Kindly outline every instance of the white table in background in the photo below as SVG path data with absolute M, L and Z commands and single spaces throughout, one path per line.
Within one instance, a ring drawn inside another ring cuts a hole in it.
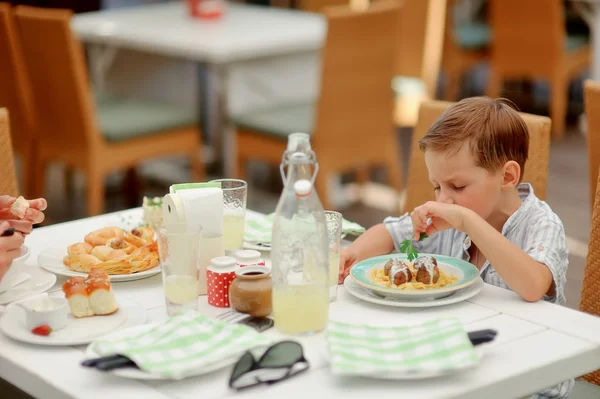
M 281 56 L 308 53 L 314 55 L 322 46 L 326 30 L 326 20 L 320 15 L 301 12 L 294 10 L 229 3 L 225 17 L 215 21 L 200 20 L 189 17 L 183 3 L 175 2 L 148 5 L 137 7 L 77 14 L 72 20 L 71 26 L 76 35 L 89 46 L 91 59 L 92 77 L 100 86 L 104 75 L 118 49 L 128 49 L 204 63 L 218 78 L 217 91 L 210 89 L 210 93 L 218 92 L 218 99 L 221 119 L 217 130 L 211 128 L 211 138 L 216 146 L 220 146 L 220 132 L 224 133 L 228 115 L 227 100 L 229 69 L 234 65 L 264 59 L 276 59 Z M 310 55 L 307 62 L 275 61 L 273 68 L 292 68 L 286 75 L 291 77 L 278 83 L 282 96 L 291 95 L 298 91 L 308 93 L 312 90 L 296 86 L 292 75 L 305 72 L 299 67 L 308 65 L 307 69 L 317 72 L 317 64 Z M 253 74 L 256 78 L 254 83 L 267 95 L 271 92 L 268 80 L 261 78 L 259 68 L 245 77 Z M 314 87 L 317 82 L 307 86 Z M 260 99 L 256 105 L 260 107 Z
M 417 381 L 380 381 L 368 379 L 351 379 L 335 377 L 329 372 L 324 334 L 297 338 L 303 345 L 312 367 L 308 372 L 271 387 L 258 387 L 238 394 L 227 389 L 228 368 L 203 376 L 177 381 L 144 382 L 124 379 L 80 367 L 84 347 L 45 347 L 22 344 L 0 334 L 0 376 L 36 398 L 123 398 L 128 397 L 189 399 L 238 397 L 303 399 L 340 397 L 362 399 L 366 397 L 426 399 L 445 398 L 499 398 L 521 397 L 569 378 L 581 375 L 600 367 L 600 318 L 544 302 L 525 303 L 515 293 L 485 284 L 483 292 L 468 301 L 444 307 L 424 309 L 406 309 L 385 307 L 363 302 L 352 297 L 340 285 L 337 301 L 331 304 L 331 318 L 340 321 L 359 321 L 377 324 L 390 324 L 423 320 L 443 316 L 457 316 L 469 330 L 492 328 L 499 332 L 496 342 L 486 347 L 483 359 L 476 369 L 441 378 Z M 26 240 L 31 252 L 28 264 L 35 265 L 37 256 L 45 248 L 65 245 L 81 239 L 90 230 L 109 225 L 119 225 L 124 220 L 140 220 L 142 211 L 138 208 L 117 214 L 110 214 L 36 229 Z M 117 298 L 126 298 L 140 303 L 147 309 L 149 322 L 164 320 L 166 316 L 160 275 L 142 280 L 113 284 Z M 226 311 L 209 306 L 204 296 L 199 302 L 202 313 L 215 316 Z M 248 211 L 248 217 L 258 217 L 256 213 Z M 274 328 L 267 333 L 279 335 Z

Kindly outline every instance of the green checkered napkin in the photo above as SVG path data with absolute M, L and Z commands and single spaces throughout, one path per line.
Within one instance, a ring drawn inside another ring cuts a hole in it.
M 256 244 L 262 244 L 268 246 L 270 245 L 273 220 L 274 214 L 270 214 L 261 218 L 251 219 L 246 219 L 245 226 L 244 238 L 246 242 Z M 357 223 L 351 222 L 345 219 L 342 219 L 342 235 L 352 235 L 359 236 L 365 232 L 365 228 Z
M 126 356 L 136 363 L 142 371 L 165 378 L 181 379 L 217 362 L 238 357 L 247 350 L 269 344 L 269 338 L 244 325 L 232 324 L 218 320 L 193 312 L 186 312 L 157 325 L 148 330 L 134 334 L 126 334 L 127 329 L 120 333 L 100 339 L 91 344 L 94 352 L 102 356 L 117 354 Z
M 329 322 L 327 337 L 331 361 L 331 366 L 333 374 L 384 377 L 396 374 L 414 374 L 447 370 L 457 370 L 477 366 L 479 359 L 463 327 L 458 319 L 440 319 L 415 326 L 405 327 L 374 327 L 334 322 Z

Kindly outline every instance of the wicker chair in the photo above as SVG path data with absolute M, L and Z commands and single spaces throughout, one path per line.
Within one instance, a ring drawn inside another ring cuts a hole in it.
M 327 183 L 329 177 L 335 173 L 364 170 L 377 165 L 384 165 L 388 172 L 390 185 L 400 192 L 401 180 L 396 138 L 393 134 L 393 93 L 390 87 L 394 69 L 396 41 L 395 37 L 399 8 L 394 2 L 379 1 L 372 4 L 367 11 L 354 12 L 345 6 L 327 8 L 324 12 L 328 20 L 327 38 L 323 50 L 323 63 L 321 71 L 321 88 L 317 103 L 299 104 L 285 104 L 275 107 L 251 112 L 233 117 L 232 122 L 236 129 L 237 156 L 237 177 L 244 178 L 247 161 L 258 160 L 277 166 L 286 147 L 288 133 L 296 132 L 312 133 L 312 145 L 319 159 L 320 170 L 316 180 L 316 187 L 325 208 L 330 208 Z
M 35 164 L 37 144 L 36 116 L 35 118 L 33 97 L 20 44 L 16 30 L 10 4 L 0 2 L 0 107 L 6 107 L 10 115 L 11 129 L 14 153 L 20 157 L 21 183 L 21 192 L 28 197 L 32 197 L 35 191 L 36 171 Z
M 6 108 L 0 108 L 0 171 L 2 171 L 0 181 L 0 195 L 7 195 L 16 196 L 19 194 L 15 169 L 14 162 L 12 140 L 11 140 L 9 116 L 8 112 Z
M 600 316 L 600 246 L 597 245 L 600 241 L 600 184 L 596 184 L 595 199 L 593 203 L 592 229 L 591 230 L 587 257 L 580 303 L 579 310 L 593 315 Z M 583 379 L 600 386 L 600 369 L 583 376 Z M 596 176 L 598 176 L 598 170 L 596 170 Z
M 598 178 L 598 172 L 600 165 L 600 83 L 590 80 L 586 80 L 584 84 L 585 98 L 585 110 L 587 121 L 587 136 L 588 158 L 590 197 L 590 206 L 594 208 L 594 200 L 596 193 L 596 186 Z
M 110 172 L 130 169 L 151 158 L 179 154 L 188 156 L 195 181 L 204 179 L 204 168 L 200 160 L 201 138 L 196 111 L 183 109 L 171 104 L 123 98 L 107 93 L 92 93 L 87 80 L 83 49 L 80 42 L 73 36 L 70 27 L 71 11 L 66 10 L 16 6 L 14 13 L 27 67 L 32 84 L 37 116 L 40 128 L 38 151 L 35 167 L 37 171 L 36 197 L 44 195 L 46 167 L 52 162 L 61 162 L 70 167 L 84 171 L 87 179 L 87 206 L 89 216 L 104 212 L 105 178 Z
M 418 122 L 413 133 L 410 158 L 406 200 L 403 208 L 405 212 L 412 211 L 415 207 L 435 198 L 428 176 L 428 172 L 424 160 L 424 154 L 419 150 L 418 142 L 427 132 L 429 128 L 441 114 L 451 106 L 453 102 L 435 101 L 428 101 L 421 105 Z M 523 181 L 531 183 L 538 198 L 546 199 L 547 180 L 550 144 L 550 136 L 551 122 L 548 117 L 520 113 L 528 127 L 530 138 L 529 152 L 524 174 Z
M 542 78 L 548 80 L 551 91 L 550 117 L 552 118 L 553 131 L 555 138 L 562 138 L 565 132 L 569 81 L 584 72 L 590 65 L 590 48 L 585 37 L 567 35 L 564 24 L 564 9 L 562 0 L 490 0 L 490 18 L 493 34 L 490 58 L 490 75 L 487 95 L 494 98 L 501 96 L 503 81 L 511 79 L 529 79 Z

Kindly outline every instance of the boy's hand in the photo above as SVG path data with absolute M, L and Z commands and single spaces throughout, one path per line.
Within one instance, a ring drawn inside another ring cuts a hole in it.
M 414 209 L 411 215 L 415 240 L 418 240 L 421 234 L 424 233 L 430 236 L 438 232 L 452 228 L 463 231 L 464 220 L 468 217 L 468 213 L 472 211 L 458 205 L 432 201 L 430 201 Z M 427 223 L 428 219 L 431 219 L 431 224 Z
M 358 258 L 358 254 L 350 247 L 345 247 L 347 248 L 342 249 L 340 257 L 339 276 L 338 284 L 342 284 L 344 280 L 348 275 L 352 266 L 357 262 Z

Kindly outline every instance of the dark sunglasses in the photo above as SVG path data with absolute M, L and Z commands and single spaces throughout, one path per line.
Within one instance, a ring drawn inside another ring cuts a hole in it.
M 303 353 L 303 348 L 299 343 L 292 341 L 281 341 L 268 348 L 263 354 L 258 361 L 254 357 L 250 351 L 246 352 L 238 361 L 233 368 L 229 383 L 230 388 L 238 390 L 247 388 L 262 384 L 272 385 L 278 382 L 283 381 L 308 369 L 309 364 Z

